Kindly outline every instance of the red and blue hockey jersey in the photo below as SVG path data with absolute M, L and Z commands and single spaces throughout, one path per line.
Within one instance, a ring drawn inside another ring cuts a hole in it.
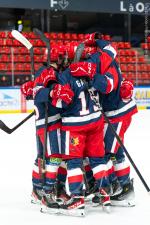
M 71 73 L 70 69 L 65 70 L 62 74 L 58 74 L 58 82 L 63 85 L 68 84 L 69 84 L 72 90 L 74 91 L 75 95 L 73 101 L 73 103 L 68 106 L 66 106 L 64 102 L 59 101 L 59 107 L 64 109 L 63 110 L 61 114 L 62 118 L 62 127 L 64 127 L 67 129 L 83 129 L 84 126 L 91 126 L 92 123 L 96 123 L 100 120 L 102 116 L 99 107 L 95 105 L 95 103 L 92 99 L 90 94 L 88 90 L 89 86 L 88 82 L 84 79 L 79 78 L 75 77 L 72 76 Z M 89 61 L 97 64 L 98 65 L 97 72 L 100 68 L 103 72 L 104 71 L 109 67 L 112 61 L 115 57 L 116 56 L 116 52 L 114 48 L 107 42 L 100 40 L 98 41 L 97 42 L 97 46 L 101 49 L 103 49 L 103 51 L 100 50 L 94 54 L 89 58 Z M 95 90 L 92 95 L 99 101 L 99 91 Z M 104 62 L 102 63 L 100 65 L 100 62 Z
M 61 116 L 62 118 L 62 128 L 64 129 L 71 130 L 76 130 L 83 129 L 85 125 L 86 126 L 92 126 L 93 123 L 98 123 L 102 116 L 101 112 L 98 107 L 96 107 L 94 102 L 92 101 L 89 93 L 87 89 L 87 85 L 85 80 L 71 76 L 70 69 L 66 69 L 63 73 L 58 75 L 58 82 L 63 85 L 68 84 L 69 84 L 75 95 L 74 95 L 72 103 L 70 105 L 66 105 L 63 101 L 59 105 L 60 108 L 62 108 Z M 95 97 L 98 98 L 98 91 L 95 91 Z
M 136 103 L 133 98 L 126 102 L 121 99 L 120 94 L 120 87 L 123 77 L 122 79 L 121 71 L 118 65 L 114 59 L 111 64 L 109 68 L 103 73 L 102 74 L 99 65 L 103 63 L 99 61 L 98 62 L 98 67 L 97 74 L 95 75 L 91 85 L 97 90 L 101 93 L 102 105 L 104 111 L 108 118 L 113 122 L 118 122 L 123 119 L 137 113 L 137 108 Z M 91 60 L 93 61 L 94 56 L 91 56 Z
M 60 111 L 60 110 L 51 105 L 50 98 L 49 94 L 50 90 L 49 88 L 41 88 L 37 94 L 36 95 L 34 100 L 34 104 L 36 115 L 36 128 L 38 132 L 42 131 L 44 129 L 45 125 L 45 115 L 46 105 L 47 103 L 48 122 L 47 126 L 48 130 L 51 129 L 51 130 L 60 127 L 61 122 Z

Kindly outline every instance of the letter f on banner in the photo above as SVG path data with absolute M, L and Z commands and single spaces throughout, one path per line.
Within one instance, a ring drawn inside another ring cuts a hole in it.
M 54 6 L 58 4 L 59 3 L 55 0 L 50 0 L 50 6 L 51 8 L 56 7 Z

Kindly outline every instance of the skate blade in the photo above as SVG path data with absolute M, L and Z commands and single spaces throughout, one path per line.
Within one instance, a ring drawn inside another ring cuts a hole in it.
M 93 202 L 91 203 L 92 207 L 96 207 L 101 206 L 101 203 L 95 203 Z
M 41 213 L 56 214 L 59 214 L 60 212 L 60 210 L 56 208 L 49 208 L 46 206 L 42 205 L 41 209 L 40 210 Z
M 36 199 L 32 197 L 31 200 L 31 202 L 32 204 L 41 205 L 41 200 L 37 199 Z
M 134 199 L 132 200 L 127 200 L 129 199 L 125 200 L 127 199 L 119 201 L 113 200 L 111 200 L 111 204 L 112 206 L 125 207 L 134 207 L 135 205 L 135 200 Z
M 85 210 L 83 209 L 67 209 L 69 210 L 64 209 L 60 209 L 60 213 L 64 215 L 71 216 L 80 217 L 84 217 L 85 215 Z
M 111 196 L 115 196 L 121 194 L 122 190 L 122 188 L 119 189 L 112 194 L 111 195 Z
M 86 204 L 91 204 L 92 199 L 94 196 L 94 194 L 89 194 L 91 195 L 86 196 L 84 200 Z
M 65 202 L 65 200 L 58 198 L 57 197 L 56 201 L 59 205 L 63 205 Z

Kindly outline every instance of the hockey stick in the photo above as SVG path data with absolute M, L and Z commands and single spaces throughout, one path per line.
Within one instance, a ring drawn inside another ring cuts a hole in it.
M 34 78 L 34 61 L 33 50 L 33 46 L 21 33 L 16 30 L 12 30 L 12 32 L 11 33 L 14 38 L 20 42 L 30 51 L 31 61 L 31 76 L 33 80 Z M 13 128 L 9 128 L 1 119 L 0 122 L 0 129 L 1 129 L 5 132 L 9 134 L 11 134 L 13 132 L 19 127 L 23 124 L 35 114 L 33 111 L 31 114 L 30 114 L 24 119 Z
M 31 79 L 34 80 L 34 76 L 35 72 L 34 67 L 34 57 L 33 46 L 20 32 L 16 30 L 12 30 L 11 34 L 12 34 L 13 37 L 21 43 L 29 50 L 31 59 Z
M 116 138 L 121 147 L 124 151 L 128 159 L 135 170 L 140 179 L 147 191 L 148 192 L 150 192 L 150 189 L 145 180 L 141 174 L 139 170 L 135 164 L 129 153 L 125 147 L 122 141 L 119 136 L 116 132 L 113 126 L 106 115 L 97 99 L 94 95 L 92 90 L 88 89 L 89 92 L 92 100 L 94 101 L 96 105 L 100 110 L 102 112 L 102 116 L 103 115 L 105 120 L 108 124 L 112 132 Z
M 101 111 L 105 119 L 105 120 L 108 124 L 111 129 L 112 132 L 116 138 L 121 147 L 124 151 L 128 159 L 135 170 L 140 179 L 144 186 L 148 193 L 149 191 L 150 193 L 150 189 L 145 180 L 141 174 L 139 170 L 131 157 L 129 153 L 125 147 L 122 141 L 119 136 L 116 132 L 113 126 L 106 115 L 104 111 L 101 109 Z
M 12 33 L 12 36 L 20 42 L 30 51 L 31 61 L 31 74 L 33 80 L 34 78 L 34 61 L 33 50 L 33 46 L 21 33 L 16 30 L 12 30 L 11 35 Z M 30 114 L 24 119 L 13 128 L 9 128 L 1 119 L 0 122 L 0 129 L 1 129 L 5 132 L 9 134 L 11 134 L 13 132 L 19 127 L 23 124 L 35 114 L 35 112 L 33 112 Z
M 9 128 L 1 119 L 0 121 L 0 129 L 1 129 L 8 134 L 11 134 L 12 133 L 23 124 L 35 114 L 35 112 L 33 112 L 30 114 L 24 119 L 14 127 L 13 128 Z
M 39 173 L 39 174 L 43 181 L 43 185 L 44 185 L 44 181 L 45 175 L 44 177 L 45 169 L 45 156 L 47 148 L 47 134 L 48 118 L 48 105 L 49 104 L 45 103 L 45 120 L 44 137 L 44 142 L 43 155 L 42 159 L 40 158 L 38 159 Z M 41 40 L 45 43 L 48 50 L 48 59 L 47 57 L 48 64 L 48 68 L 50 65 L 50 40 L 45 36 L 43 32 L 36 28 L 33 29 L 33 30 L 36 35 L 40 37 Z
M 44 34 L 44 33 L 37 28 L 34 28 L 33 30 L 36 35 L 40 37 L 41 40 L 45 43 L 48 50 L 48 57 L 47 58 L 48 66 L 50 66 L 50 41 Z

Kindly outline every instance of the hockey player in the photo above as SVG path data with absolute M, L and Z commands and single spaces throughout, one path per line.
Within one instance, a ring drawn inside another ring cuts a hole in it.
M 102 39 L 102 36 L 98 33 L 95 33 L 87 35 L 87 39 L 84 41 L 85 47 L 82 56 L 84 55 L 85 58 L 87 58 L 86 62 L 91 62 L 96 64 L 96 72 L 99 70 L 101 70 L 103 74 L 108 68 L 109 68 L 113 60 L 115 59 L 116 55 L 116 49 L 108 42 Z M 88 165 L 86 165 L 85 168 L 87 179 L 89 183 L 90 191 L 89 189 L 89 194 L 95 190 L 97 188 L 95 187 L 94 186 L 94 180 L 92 176 L 92 171 L 90 171 L 90 166 Z M 85 69 L 83 65 L 85 64 L 81 62 L 77 63 L 73 63 L 71 66 L 72 70 L 73 71 L 77 73 L 80 74 L 82 69 L 82 74 L 85 75 L 87 71 Z M 91 85 L 89 91 L 92 96 L 93 94 L 93 89 Z M 112 167 L 111 169 L 113 169 L 113 164 Z M 87 160 L 86 163 L 87 164 Z
M 106 115 L 110 120 L 114 127 L 117 133 L 123 141 L 124 139 L 124 135 L 129 126 L 131 122 L 132 115 L 134 115 L 137 111 L 136 102 L 131 98 L 133 93 L 133 84 L 129 81 L 125 80 L 124 82 L 122 79 L 121 73 L 116 61 L 113 61 L 109 69 L 105 73 L 101 73 L 99 69 L 98 73 L 94 77 L 92 85 L 96 90 L 99 90 L 102 95 L 102 106 L 104 111 Z M 131 192 L 133 193 L 133 184 L 131 179 L 130 181 L 130 167 L 125 158 L 124 152 L 117 142 L 116 138 L 109 127 L 109 124 L 105 123 L 104 133 L 104 137 L 105 149 L 107 161 L 111 164 L 111 156 L 114 155 L 115 157 L 114 166 L 115 172 L 122 188 L 122 192 L 120 194 L 111 197 L 111 204 L 118 204 L 126 206 L 130 206 L 134 205 L 133 198 L 128 201 L 128 197 Z M 123 196 L 125 197 L 123 201 Z M 125 198 L 126 194 L 126 200 Z
M 111 119 L 111 121 L 115 126 L 116 131 L 123 140 L 124 134 L 130 124 L 132 115 L 137 112 L 137 108 L 135 102 L 131 98 L 133 91 L 133 86 L 131 82 L 126 80 L 122 82 L 122 78 L 121 73 L 116 61 L 113 61 L 110 67 L 103 67 L 104 60 L 101 60 L 101 58 L 96 56 L 98 52 L 93 54 L 88 58 L 87 62 L 93 62 L 97 63 L 97 73 L 94 77 L 93 81 L 90 86 L 93 87 L 97 90 L 99 90 L 102 95 L 102 104 L 107 116 Z M 119 200 L 122 200 L 122 196 L 126 194 L 127 198 L 130 192 L 134 193 L 133 192 L 133 186 L 132 182 L 129 177 L 130 172 L 129 167 L 126 163 L 125 158 L 123 151 L 119 146 L 114 136 L 109 128 L 108 124 L 105 124 L 105 150 L 107 154 L 106 158 L 108 162 L 110 168 L 108 172 L 110 172 L 113 167 L 110 158 L 110 153 L 116 154 L 114 155 L 116 160 L 114 165 L 116 174 L 119 180 L 123 190 L 120 194 L 114 197 L 111 197 L 112 201 L 112 204 L 118 204 Z M 99 47 L 99 40 L 95 40 L 95 34 L 90 35 L 89 39 L 85 41 L 85 43 Z M 120 205 L 133 205 L 132 201 L 121 201 Z M 113 173 L 111 173 L 111 182 L 115 181 L 116 179 Z M 114 201 L 118 199 L 117 203 Z M 76 63 L 76 69 L 78 66 Z
M 135 204 L 134 196 L 133 179 L 131 181 L 130 174 L 130 166 L 126 158 L 125 154 L 123 150 L 118 143 L 116 139 L 110 130 L 109 126 L 106 122 L 105 129 L 105 138 L 104 140 L 106 144 L 105 147 L 107 155 L 107 159 L 108 161 L 110 156 L 113 159 L 114 171 L 117 177 L 122 188 L 122 192 L 117 194 L 117 193 L 113 196 L 111 197 L 112 201 L 112 205 L 129 206 L 134 206 Z M 111 110 L 111 107 L 109 112 L 109 106 L 107 109 L 106 114 L 108 118 L 109 118 L 121 140 L 124 142 L 124 136 L 131 123 L 132 119 L 132 117 L 136 112 L 137 114 L 137 107 L 135 102 L 133 98 L 133 91 L 134 87 L 132 82 L 125 79 L 121 81 L 119 95 L 120 101 L 117 109 L 113 110 Z M 104 99 L 105 102 L 108 99 Z M 120 107 L 121 105 L 122 103 L 122 107 Z
M 85 77 L 92 77 L 96 72 L 96 64 L 87 62 L 83 63 L 74 64 L 70 65 L 70 70 L 66 70 L 66 71 L 59 75 L 58 81 L 63 85 L 69 84 L 75 95 L 71 104 L 67 107 L 64 110 L 61 114 L 62 119 L 61 146 L 62 154 L 63 152 L 67 161 L 68 179 L 69 189 L 72 197 L 70 201 L 65 204 L 61 207 L 65 214 L 74 214 L 84 215 L 84 206 L 83 183 L 82 160 L 84 156 L 88 156 L 93 171 L 93 175 L 97 182 L 103 208 L 109 211 L 110 209 L 109 186 L 109 182 L 107 177 L 105 160 L 104 159 L 103 136 L 103 118 L 100 110 L 95 104 L 91 97 Z M 65 107 L 63 102 L 59 98 L 59 93 L 61 93 L 61 89 L 58 84 L 51 93 L 51 97 L 53 98 L 53 104 L 61 108 Z M 105 47 L 105 53 L 101 56 L 99 52 L 96 56 L 101 58 L 105 61 L 105 54 L 109 54 L 109 58 L 111 61 L 115 54 L 115 50 L 109 46 L 109 50 Z M 96 99 L 98 97 L 98 93 L 97 91 L 93 93 Z M 108 67 L 109 62 L 107 60 L 104 66 Z
M 32 174 L 32 181 L 33 189 L 31 197 L 31 203 L 37 204 L 41 204 L 41 201 L 44 193 L 43 190 L 43 182 L 39 169 L 40 167 L 41 166 L 37 164 L 41 161 L 37 160 L 42 157 L 41 156 L 43 152 L 43 145 L 39 137 L 36 132 L 36 139 L 37 155 L 36 160 L 35 160 L 33 169 Z M 25 96 L 26 100 L 33 100 L 33 93 L 34 81 L 29 81 L 25 83 L 21 86 L 21 91 L 24 96 Z
M 47 142 L 46 152 L 43 151 L 38 154 L 38 158 L 35 163 L 35 166 L 33 172 L 33 190 L 32 197 L 35 199 L 42 200 L 42 211 L 44 212 L 48 211 L 50 213 L 57 213 L 59 210 L 59 205 L 55 199 L 55 188 L 58 168 L 61 162 L 60 147 L 60 121 L 61 123 L 59 111 L 51 105 L 49 97 L 50 88 L 56 81 L 56 77 L 55 75 L 56 71 L 51 66 L 49 69 L 45 69 L 38 78 L 35 79 L 33 86 L 33 92 L 35 108 L 36 116 L 36 132 L 38 140 L 43 144 L 41 150 L 45 150 L 44 147 L 45 141 Z M 41 185 L 41 181 L 39 171 L 39 166 L 38 162 L 40 162 L 44 153 L 45 155 L 46 163 L 45 167 L 45 171 L 40 172 L 44 172 L 44 180 Z M 47 120 L 47 124 L 45 124 L 45 109 L 47 109 L 48 116 Z M 45 129 L 47 130 L 47 140 L 45 140 Z M 27 90 L 31 90 L 29 86 Z M 44 189 L 44 194 L 42 193 Z
M 54 83 L 56 83 L 56 78 L 55 74 L 56 72 L 51 66 L 49 69 L 45 69 L 37 79 L 35 80 L 34 85 L 34 101 L 36 116 L 36 125 L 37 135 L 40 139 L 44 147 L 46 141 L 47 144 L 46 149 L 45 156 L 46 160 L 45 171 L 44 176 L 45 174 L 45 180 L 44 184 L 43 189 L 45 193 L 42 199 L 42 210 L 44 211 L 55 212 L 57 213 L 59 209 L 59 205 L 58 204 L 55 200 L 55 188 L 57 173 L 58 168 L 61 162 L 60 149 L 59 151 L 60 135 L 60 122 L 61 124 L 60 116 L 59 112 L 51 106 L 48 96 L 50 86 Z M 46 112 L 47 114 L 47 118 L 45 118 Z M 46 135 L 45 133 L 45 128 L 47 133 Z
M 114 71 L 110 68 L 106 73 L 102 75 L 98 74 L 94 77 L 93 84 L 92 84 L 97 90 L 101 91 L 102 94 L 107 93 L 106 95 L 102 95 L 102 104 L 104 111 L 106 115 L 110 120 L 116 132 L 124 142 L 124 135 L 129 126 L 131 122 L 132 115 L 134 115 L 137 111 L 135 102 L 131 98 L 133 91 L 133 85 L 130 81 L 124 80 L 123 82 L 118 70 Z M 117 195 L 117 193 L 111 197 L 111 204 L 115 205 L 115 204 L 123 206 L 130 206 L 134 205 L 133 197 L 128 199 L 128 197 L 131 192 L 133 193 L 133 184 L 131 179 L 130 181 L 130 167 L 125 158 L 124 152 L 123 152 L 109 126 L 109 124 L 105 123 L 104 135 L 104 139 L 106 156 L 108 163 L 112 169 L 112 157 L 116 160 L 113 161 L 114 171 L 117 177 L 122 188 L 122 192 Z M 106 77 L 109 76 L 113 76 L 113 83 L 112 81 L 113 86 L 110 85 L 110 89 L 104 88 L 104 84 L 108 85 Z M 114 183 L 115 179 L 113 173 L 110 173 L 110 178 L 112 175 L 111 182 Z M 112 63 L 112 67 L 114 66 Z M 110 70 L 112 73 L 111 75 Z M 104 82 L 105 79 L 105 84 Z

